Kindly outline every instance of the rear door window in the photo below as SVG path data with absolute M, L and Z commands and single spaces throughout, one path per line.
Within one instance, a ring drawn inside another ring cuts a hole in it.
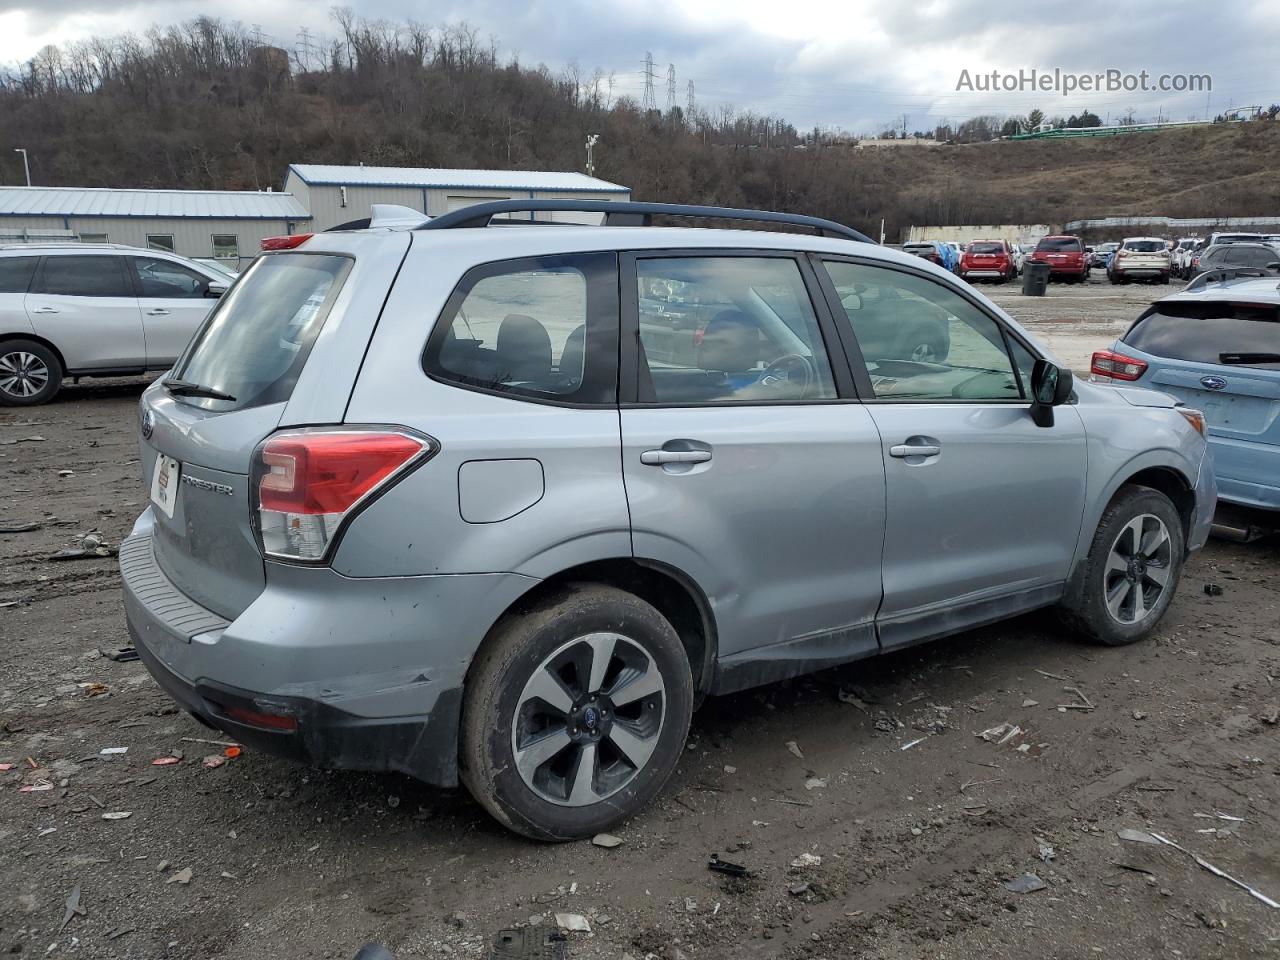
M 617 257 L 612 252 L 530 258 L 488 264 L 469 271 L 458 285 L 433 330 L 423 358 L 424 372 L 436 379 L 474 389 L 545 402 L 601 405 L 616 403 L 618 326 Z
M 88 297 L 134 297 L 133 289 L 125 270 L 124 257 L 105 255 L 101 256 L 51 256 L 44 258 L 44 263 L 31 292 L 48 295 Z
M 0 259 L 0 293 L 18 293 L 23 294 L 27 292 L 38 261 L 38 257 L 6 257 Z
M 1166 302 L 1153 307 L 1139 319 L 1123 338 L 1123 342 L 1141 351 L 1159 357 L 1201 363 L 1280 370 L 1280 308 L 1270 305 L 1229 302 Z
M 286 253 L 261 256 L 222 300 L 175 367 L 174 378 L 208 387 L 236 398 L 232 401 L 183 396 L 182 401 L 220 411 L 240 409 L 288 400 L 352 264 L 351 258 L 342 255 Z

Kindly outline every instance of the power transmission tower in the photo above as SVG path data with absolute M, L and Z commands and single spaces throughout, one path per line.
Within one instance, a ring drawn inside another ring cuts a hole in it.
M 646 52 L 644 63 L 644 90 L 642 100 L 642 108 L 645 112 L 656 110 L 656 102 L 654 88 L 655 78 L 653 57 L 651 52 Z
M 672 113 L 676 106 L 676 73 L 674 64 L 669 64 L 667 75 L 667 98 L 666 109 L 668 114 Z
M 310 71 L 316 48 L 308 28 L 304 27 L 298 31 L 295 57 L 300 67 L 303 71 Z
M 268 39 L 260 24 L 252 24 L 251 40 L 255 46 L 265 46 Z
M 695 112 L 696 106 L 694 81 L 692 79 L 687 82 L 687 96 L 686 119 L 691 123 Z

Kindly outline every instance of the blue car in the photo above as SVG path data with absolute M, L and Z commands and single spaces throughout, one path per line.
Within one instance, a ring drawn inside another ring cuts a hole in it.
M 955 272 L 958 267 L 959 259 L 954 248 L 943 242 L 930 241 L 908 243 L 903 245 L 903 252 L 920 257 L 936 264 L 951 272 Z
M 1110 349 L 1093 354 L 1092 380 L 1146 387 L 1169 394 L 1204 413 L 1221 502 L 1280 512 L 1280 292 L 1275 275 L 1259 277 L 1260 271 L 1224 271 L 1203 275 L 1180 292 L 1152 303 Z

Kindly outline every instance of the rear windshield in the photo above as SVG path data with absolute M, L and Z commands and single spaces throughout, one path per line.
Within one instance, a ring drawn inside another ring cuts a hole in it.
M 1070 237 L 1056 238 L 1043 238 L 1037 245 L 1037 251 L 1079 252 L 1082 249 L 1080 239 Z
M 967 252 L 975 254 L 992 254 L 1005 252 L 1002 244 L 994 242 L 973 242 L 967 247 Z
M 1201 262 L 1222 266 L 1226 265 L 1265 268 L 1271 263 L 1280 262 L 1280 252 L 1268 246 L 1251 244 L 1230 244 L 1211 248 Z
M 1234 302 L 1167 302 L 1154 306 L 1134 324 L 1122 341 L 1137 349 L 1156 356 L 1192 362 L 1280 370 L 1280 310 L 1277 306 Z
M 217 410 L 241 409 L 285 401 L 290 396 L 352 262 L 346 256 L 290 253 L 261 256 L 222 300 L 175 368 L 173 377 L 233 396 L 235 400 L 215 400 L 183 396 L 183 401 Z
M 1162 252 L 1166 250 L 1167 246 L 1163 241 L 1157 240 L 1130 240 L 1125 243 L 1125 249 L 1131 251 L 1145 253 L 1151 253 Z

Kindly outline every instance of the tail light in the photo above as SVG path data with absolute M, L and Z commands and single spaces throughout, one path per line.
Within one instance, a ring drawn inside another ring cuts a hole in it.
M 1098 351 L 1092 355 L 1091 372 L 1094 376 L 1104 379 L 1112 379 L 1124 381 L 1137 381 L 1146 371 L 1149 365 L 1144 361 L 1111 351 Z
M 264 238 L 260 242 L 261 251 L 274 251 L 295 249 L 311 238 L 314 234 L 308 233 Z
M 260 546 L 267 556 L 306 562 L 322 562 L 347 522 L 375 497 L 439 449 L 432 439 L 402 430 L 317 429 L 279 433 L 270 437 L 256 450 L 251 481 L 252 505 Z

